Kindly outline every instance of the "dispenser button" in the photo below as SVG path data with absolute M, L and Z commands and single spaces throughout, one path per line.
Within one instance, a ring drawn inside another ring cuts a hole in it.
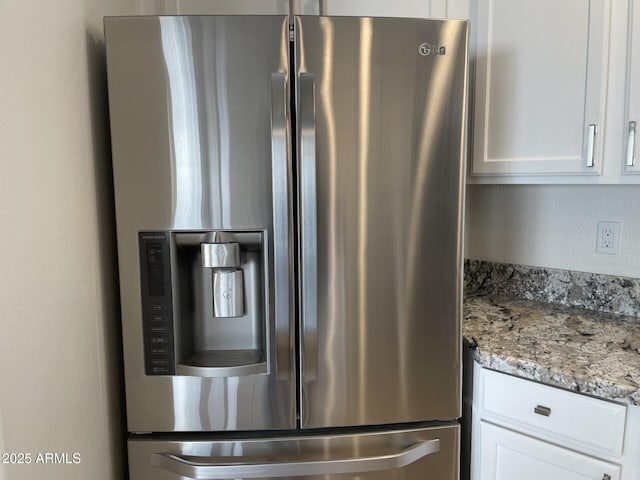
M 168 359 L 163 359 L 157 358 L 159 359 L 152 359 L 151 364 L 154 366 L 168 366 Z
M 154 355 L 167 355 L 168 353 L 168 349 L 164 347 L 154 347 L 151 349 L 151 353 Z
M 161 315 L 153 315 L 149 317 L 150 321 L 155 322 L 163 322 L 166 318 L 165 316 Z
M 149 310 L 152 311 L 156 312 L 158 311 L 162 311 L 166 310 L 166 306 L 165 305 L 153 304 L 151 305 L 149 305 Z
M 166 327 L 152 327 L 151 326 L 150 331 L 152 334 L 162 333 L 166 333 Z
M 168 339 L 166 337 L 162 337 L 154 336 L 150 338 L 150 343 L 153 344 L 166 344 L 168 343 Z
M 213 283 L 214 317 L 239 317 L 244 315 L 243 275 L 243 271 L 239 269 L 232 271 L 214 271 L 213 278 Z

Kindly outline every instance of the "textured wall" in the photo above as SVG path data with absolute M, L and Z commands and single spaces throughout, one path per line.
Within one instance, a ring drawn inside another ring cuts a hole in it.
M 129 1 L 69 0 L 25 2 L 21 0 L 0 1 L 0 199 L 0 224 L 2 228 L 0 258 L 0 447 L 5 452 L 56 453 L 81 453 L 80 465 L 42 465 L 0 466 L 2 480 L 51 479 L 114 479 L 122 477 L 122 426 L 119 353 L 113 219 L 107 135 L 105 78 L 102 39 L 102 15 L 127 13 Z
M 512 185 L 508 186 L 472 185 L 467 189 L 466 258 L 634 277 L 640 277 L 640 186 L 604 185 L 598 186 L 564 185 Z M 599 254 L 595 252 L 597 225 L 598 220 L 621 221 L 619 255 Z

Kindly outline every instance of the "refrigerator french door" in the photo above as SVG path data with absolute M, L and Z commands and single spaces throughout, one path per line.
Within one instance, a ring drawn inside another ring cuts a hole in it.
M 408 478 L 456 478 L 460 405 L 461 227 L 467 66 L 467 23 L 462 21 L 336 17 L 297 17 L 271 16 L 107 17 L 105 25 L 121 297 L 131 478 Z

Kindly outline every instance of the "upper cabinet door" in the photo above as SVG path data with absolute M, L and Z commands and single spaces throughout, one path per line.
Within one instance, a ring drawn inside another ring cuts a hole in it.
M 577 175 L 600 174 L 602 170 L 602 151 L 606 97 L 608 56 L 608 35 L 610 20 L 610 0 L 469 0 L 472 22 L 475 32 L 475 92 L 474 97 L 472 174 L 481 176 L 562 174 Z
M 446 18 L 447 0 L 398 0 L 394 1 L 382 0 L 325 0 L 321 2 L 322 15 L 347 16 L 397 17 L 422 18 Z
M 624 173 L 635 174 L 640 173 L 640 56 L 640 0 L 631 0 L 629 6 L 629 39 L 627 56 L 628 68 L 627 89 L 628 101 L 624 137 Z
M 289 13 L 289 0 L 137 0 L 137 8 L 139 13 L 151 15 L 280 15 Z M 313 0 L 298 0 L 298 2 L 303 4 L 312 3 Z

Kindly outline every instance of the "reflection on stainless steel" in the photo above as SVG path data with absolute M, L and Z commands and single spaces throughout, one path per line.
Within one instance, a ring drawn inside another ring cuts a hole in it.
M 404 269 L 407 281 L 403 298 L 400 303 L 402 306 L 413 305 L 422 294 L 424 274 L 422 264 L 415 259 L 420 258 L 420 250 L 424 248 L 422 232 L 432 227 L 424 224 L 431 215 L 430 207 L 433 203 L 429 195 L 433 195 L 433 189 L 429 187 L 429 183 L 438 173 L 438 163 L 442 157 L 442 145 L 437 137 L 443 133 L 442 129 L 431 127 L 439 124 L 443 118 L 449 118 L 451 96 L 441 95 L 449 88 L 461 88 L 462 92 L 466 92 L 466 72 L 457 71 L 461 68 L 460 63 L 438 61 L 433 63 L 431 75 L 432 80 L 424 85 L 424 94 L 428 101 L 427 108 L 423 108 L 421 121 L 417 125 L 417 163 L 411 200 L 409 204 L 408 219 L 409 230 L 407 238 L 408 243 Z M 455 200 L 450 198 L 451 205 L 457 208 L 456 212 L 451 211 L 449 221 L 461 226 L 463 222 L 464 168 L 457 168 L 457 175 L 451 179 L 452 187 L 459 197 Z M 458 45 L 463 48 L 467 43 L 460 40 L 461 31 L 451 28 L 442 28 L 436 38 L 436 45 Z M 451 258 L 457 272 L 461 272 L 462 268 L 460 261 L 463 251 L 461 230 L 455 238 L 450 238 L 454 243 L 450 255 L 457 255 L 457 259 Z M 411 345 L 411 329 L 409 325 L 400 330 L 399 351 L 406 351 Z M 399 378 L 407 380 L 411 378 L 411 359 L 405 355 L 399 365 Z M 450 146 L 451 151 L 462 155 L 465 150 L 465 136 L 461 135 L 456 139 L 452 139 Z M 466 102 L 460 102 L 457 106 L 462 119 L 466 119 Z M 449 87 L 449 83 L 453 77 L 462 78 L 463 83 Z M 454 300 L 458 303 L 457 317 L 462 318 L 461 301 L 459 297 Z M 403 401 L 403 408 L 408 408 L 409 397 L 404 396 Z M 405 382 L 401 391 L 409 393 L 409 385 Z M 411 312 L 405 311 L 400 318 L 408 319 Z M 456 175 L 456 171 L 452 171 L 451 175 Z M 456 52 L 459 56 L 464 53 Z
M 368 347 L 371 342 L 366 325 L 369 319 L 367 291 L 370 268 L 368 257 L 370 240 L 369 221 L 369 185 L 368 178 L 370 165 L 369 160 L 371 109 L 371 95 L 372 45 L 373 27 L 371 18 L 359 19 L 359 50 L 358 83 L 356 89 L 358 95 L 359 113 L 357 118 L 358 124 L 358 148 L 355 161 L 357 172 L 357 191 L 359 195 L 356 200 L 358 207 L 355 220 L 357 221 L 357 244 L 356 248 L 357 260 L 357 305 L 355 310 L 358 333 L 357 338 L 358 346 L 357 350 L 358 354 L 356 378 L 359 392 L 368 392 L 371 387 L 369 386 L 367 371 L 370 354 Z M 371 404 L 366 395 L 359 394 L 356 398 L 358 416 L 356 422 L 360 424 L 366 424 L 370 414 L 367 407 Z
M 173 137 L 172 148 L 173 179 L 172 185 L 175 190 L 170 197 L 175 200 L 174 209 L 174 224 L 179 225 L 194 224 L 194 216 L 199 214 L 202 201 L 202 182 L 200 150 L 200 130 L 198 126 L 198 106 L 194 60 L 191 54 L 192 50 L 190 24 L 177 17 L 159 17 L 163 56 L 165 60 L 170 99 L 171 128 Z
M 453 419 L 460 415 L 460 303 L 461 205 L 463 173 L 466 71 L 466 24 L 462 22 L 433 22 L 335 17 L 297 19 L 297 73 L 314 75 L 316 87 L 324 99 L 316 102 L 316 168 L 317 212 L 318 373 L 312 382 L 303 377 L 301 419 L 304 428 L 413 421 L 429 418 Z M 418 56 L 417 46 L 426 41 L 446 43 L 446 56 Z M 325 68 L 330 57 L 332 68 Z
M 240 248 L 238 243 L 200 243 L 202 259 L 202 266 L 208 268 L 236 268 L 240 266 Z
M 332 177 L 337 173 L 336 136 L 337 136 L 333 105 L 335 101 L 333 93 L 332 75 L 327 75 L 326 80 L 320 87 L 322 107 L 326 114 L 327 165 L 328 176 Z M 333 26 L 332 22 L 322 21 L 320 25 L 325 45 L 325 52 L 322 70 L 329 71 L 333 68 L 335 44 Z M 341 325 L 335 322 L 327 326 L 327 334 L 328 342 L 334 344 L 340 351 L 340 355 L 344 356 L 343 344 L 340 340 L 342 336 Z M 340 207 L 334 182 L 329 187 L 329 193 L 325 206 L 331 218 L 336 218 L 338 211 Z M 324 261 L 331 264 L 329 270 L 332 276 L 327 280 L 331 283 L 338 281 L 338 258 L 325 258 Z M 336 250 L 340 240 L 337 229 L 331 228 L 327 233 L 327 241 L 330 245 L 330 250 Z M 327 410 L 334 410 L 339 402 L 339 392 L 331 391 L 328 396 Z M 327 362 L 327 376 L 335 377 L 335 370 L 342 366 Z M 337 303 L 334 302 L 327 306 L 328 315 L 334 318 L 337 314 Z
M 430 478 L 453 480 L 457 479 L 458 425 L 435 428 L 374 432 L 363 434 L 321 435 L 304 437 L 294 436 L 218 441 L 178 439 L 171 441 L 128 440 L 131 478 L 153 478 L 157 480 L 170 480 L 178 476 L 197 479 L 260 478 L 296 479 L 301 477 L 310 478 L 356 478 L 364 480 L 407 480 Z

